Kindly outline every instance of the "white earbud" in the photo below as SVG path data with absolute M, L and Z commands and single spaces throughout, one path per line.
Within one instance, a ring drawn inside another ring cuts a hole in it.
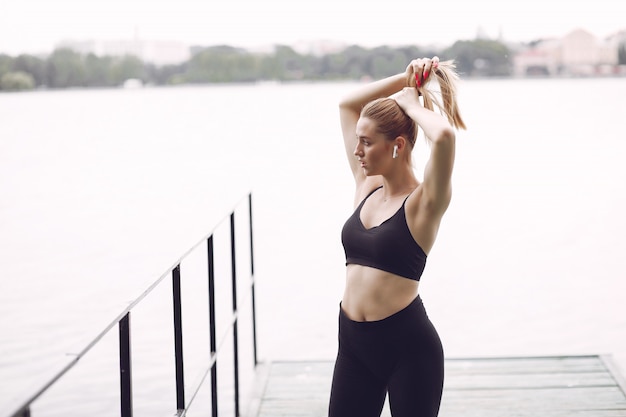
M 397 145 L 394 145 L 392 157 L 393 159 L 397 158 L 398 154 L 397 155 L 398 147 Z

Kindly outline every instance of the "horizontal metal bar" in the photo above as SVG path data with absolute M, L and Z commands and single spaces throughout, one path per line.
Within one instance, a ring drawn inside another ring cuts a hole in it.
M 27 397 L 27 399 L 22 402 L 22 404 L 8 414 L 8 416 L 13 417 L 22 417 L 24 412 L 29 409 L 31 404 L 36 400 L 65 374 L 77 363 L 80 357 L 76 355 L 69 355 L 74 357 L 70 361 L 63 365 L 62 365 L 60 370 L 55 373 L 53 377 L 39 388 L 31 395 Z

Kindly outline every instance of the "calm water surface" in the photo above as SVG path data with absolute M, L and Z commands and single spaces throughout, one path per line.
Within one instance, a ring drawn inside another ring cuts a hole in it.
M 352 210 L 352 182 L 343 152 L 336 112 L 337 99 L 356 84 L 304 84 L 296 85 L 212 86 L 164 89 L 41 92 L 0 95 L 0 260 L 0 406 L 12 403 L 42 383 L 55 365 L 80 349 L 208 231 L 251 189 L 254 195 L 260 359 L 332 359 L 336 351 L 336 317 L 343 284 L 343 253 L 338 234 Z M 626 138 L 622 125 L 626 103 L 626 80 L 512 80 L 463 82 L 460 102 L 469 130 L 459 133 L 453 200 L 419 288 L 430 316 L 440 332 L 448 356 L 538 355 L 608 353 L 626 370 L 625 250 L 626 214 Z M 169 289 L 166 283 L 133 314 L 134 387 L 136 415 L 152 416 L 174 405 L 173 386 L 167 377 L 173 375 Z M 116 336 L 114 331 L 59 386 L 37 404 L 36 415 L 118 415 Z M 190 385 L 199 379 L 206 356 L 205 305 L 196 295 L 205 291 L 201 272 L 184 280 L 186 373 Z M 415 154 L 417 174 L 422 173 L 426 147 L 420 139 Z M 201 271 L 200 260 L 192 258 L 182 271 Z

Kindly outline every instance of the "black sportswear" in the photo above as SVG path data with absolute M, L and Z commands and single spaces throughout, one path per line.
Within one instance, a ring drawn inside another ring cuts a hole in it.
M 406 199 L 396 213 L 378 226 L 366 229 L 360 218 L 361 210 L 366 200 L 376 191 L 383 186 L 377 188 L 367 195 L 348 219 L 344 225 L 342 232 L 342 241 L 346 257 L 346 264 L 357 264 L 382 270 L 406 278 L 419 281 L 425 266 L 427 255 L 414 239 L 410 231 L 406 220 L 405 207 Z

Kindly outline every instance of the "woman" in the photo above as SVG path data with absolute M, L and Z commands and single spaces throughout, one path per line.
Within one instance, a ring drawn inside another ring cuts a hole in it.
M 427 316 L 418 293 L 418 286 L 428 253 L 433 246 L 441 220 L 451 200 L 451 180 L 455 151 L 455 128 L 465 128 L 456 106 L 455 74 L 451 62 L 440 62 L 435 58 L 413 60 L 403 73 L 366 85 L 340 102 L 340 119 L 348 160 L 356 183 L 355 212 L 347 221 L 341 234 L 346 254 L 347 274 L 345 292 L 340 306 L 339 325 L 339 349 L 334 371 L 329 410 L 329 417 L 359 417 L 380 416 L 387 392 L 393 417 L 437 416 L 443 385 L 443 353 L 439 336 Z M 415 176 L 411 161 L 411 152 L 415 144 L 418 126 L 422 128 L 432 149 L 421 183 Z M 439 107 L 446 116 L 433 111 L 433 102 L 439 104 L 429 86 L 433 75 L 437 78 L 443 102 Z

